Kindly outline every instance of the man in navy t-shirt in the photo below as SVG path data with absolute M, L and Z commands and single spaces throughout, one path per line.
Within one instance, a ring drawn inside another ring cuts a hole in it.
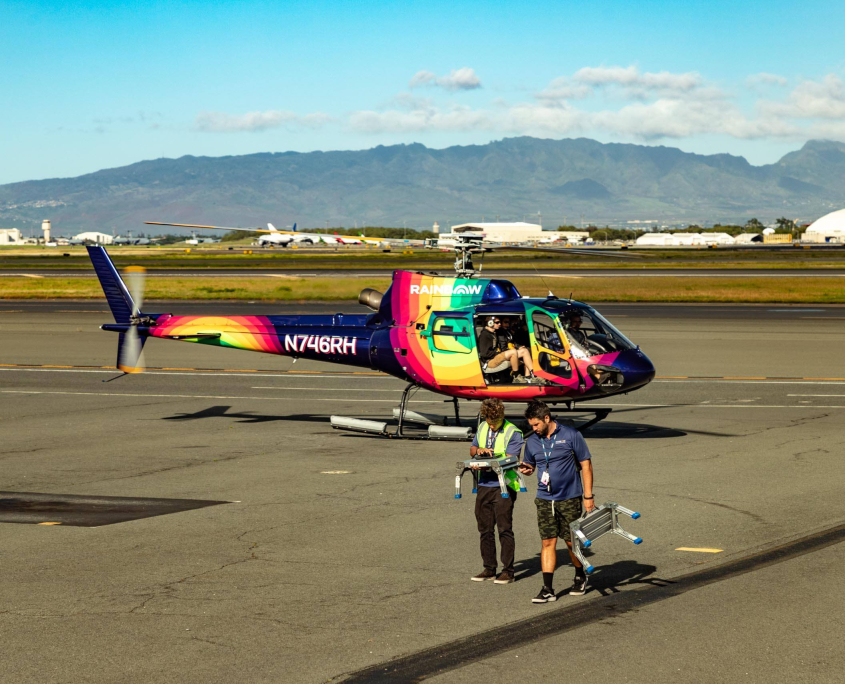
M 592 489 L 593 475 L 590 452 L 581 434 L 576 430 L 555 421 L 545 403 L 537 401 L 529 403 L 525 416 L 534 432 L 525 441 L 523 461 L 520 471 L 527 475 L 537 471 L 538 485 L 536 500 L 538 525 L 542 542 L 541 561 L 544 583 L 543 588 L 533 602 L 544 603 L 557 600 L 552 584 L 556 563 L 556 544 L 558 536 L 565 540 L 576 573 L 573 585 L 566 594 L 583 595 L 586 590 L 586 575 L 581 564 L 572 552 L 569 524 L 581 517 L 582 503 L 587 513 L 595 508 Z

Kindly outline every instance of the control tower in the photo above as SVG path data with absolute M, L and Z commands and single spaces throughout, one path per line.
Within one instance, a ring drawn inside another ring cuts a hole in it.
M 51 236 L 51 220 L 43 220 L 42 225 L 42 229 L 44 236 L 44 240 L 45 244 L 50 242 Z

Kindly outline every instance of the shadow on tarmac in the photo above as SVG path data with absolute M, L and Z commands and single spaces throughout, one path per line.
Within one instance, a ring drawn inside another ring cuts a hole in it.
M 589 578 L 586 592 L 596 591 L 603 596 L 619 592 L 619 588 L 635 585 L 665 586 L 673 583 L 672 581 L 652 576 L 656 570 L 655 566 L 639 563 L 633 560 L 623 560 L 607 565 L 597 565 Z M 523 580 L 541 573 L 540 553 L 530 558 L 516 561 L 514 565 L 516 581 Z M 567 583 L 571 567 L 567 559 L 555 570 L 559 580 L 564 579 Z M 558 557 L 566 558 L 568 554 L 562 549 L 558 549 Z M 593 555 L 585 549 L 585 556 Z
M 163 417 L 162 420 L 184 421 L 223 417 L 241 419 L 237 422 L 248 423 L 258 423 L 280 421 L 311 422 L 328 423 L 328 416 L 305 414 L 271 415 L 256 414 L 250 411 L 229 413 L 230 406 L 213 406 L 194 413 L 182 413 Z

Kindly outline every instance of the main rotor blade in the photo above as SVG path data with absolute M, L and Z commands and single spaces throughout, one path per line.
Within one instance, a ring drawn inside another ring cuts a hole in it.
M 137 316 L 142 310 L 145 287 L 146 268 L 138 266 L 129 266 L 124 272 L 126 279 L 127 287 L 134 303 L 135 308 L 132 313 Z
M 541 252 L 552 252 L 582 256 L 633 259 L 637 259 L 642 258 L 642 255 L 628 254 L 621 254 L 615 251 L 596 250 L 573 248 L 560 248 L 540 246 L 539 247 L 519 246 L 497 245 L 484 245 L 484 250 L 495 251 L 505 251 L 509 250 L 516 251 Z

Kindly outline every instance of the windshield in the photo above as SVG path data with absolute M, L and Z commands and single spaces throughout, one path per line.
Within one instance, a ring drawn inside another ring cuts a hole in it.
M 554 308 L 564 309 L 559 314 L 559 321 L 569 340 L 575 355 L 591 356 L 630 349 L 637 347 L 598 312 L 589 307 L 572 305 L 568 302 L 562 302 Z

